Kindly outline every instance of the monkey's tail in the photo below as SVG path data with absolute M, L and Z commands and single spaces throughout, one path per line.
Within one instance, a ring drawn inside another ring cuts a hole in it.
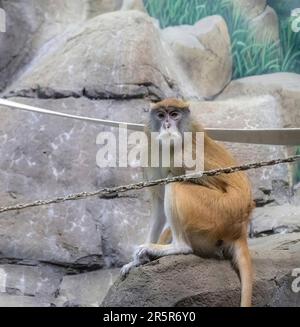
M 243 238 L 236 241 L 233 246 L 234 250 L 234 263 L 238 269 L 241 283 L 241 307 L 251 307 L 252 303 L 253 276 L 252 264 L 246 237 Z

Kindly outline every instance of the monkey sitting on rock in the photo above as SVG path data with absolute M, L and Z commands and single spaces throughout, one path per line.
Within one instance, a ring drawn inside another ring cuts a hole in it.
M 253 277 L 251 260 L 247 240 L 247 230 L 251 212 L 254 208 L 250 184 L 246 174 L 242 172 L 237 172 L 232 174 L 200 178 L 201 183 L 184 182 L 152 187 L 151 192 L 152 197 L 151 206 L 151 225 L 147 241 L 144 245 L 140 246 L 134 254 L 133 261 L 123 267 L 121 272 L 124 276 L 132 269 L 162 256 L 193 253 L 200 256 L 213 257 L 221 251 L 228 254 L 240 274 L 241 286 L 241 307 L 251 306 Z M 180 138 L 187 132 L 191 132 L 194 143 L 197 132 L 204 132 L 202 127 L 191 118 L 191 114 L 188 103 L 175 99 L 167 99 L 152 105 L 150 113 L 150 118 L 145 131 L 149 139 L 152 132 L 158 134 L 157 143 L 169 137 L 173 141 Z M 227 167 L 236 165 L 234 158 L 223 146 L 217 143 L 204 133 L 204 170 L 208 170 Z M 170 163 L 170 167 L 145 168 L 145 177 L 150 180 L 186 174 L 188 170 L 183 166 L 180 170 Z

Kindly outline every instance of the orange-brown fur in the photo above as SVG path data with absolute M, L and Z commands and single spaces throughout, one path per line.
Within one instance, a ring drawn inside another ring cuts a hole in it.
M 218 241 L 222 241 L 226 245 L 236 247 L 234 254 L 237 266 L 239 270 L 242 283 L 242 306 L 251 306 L 252 284 L 252 272 L 251 261 L 247 243 L 247 228 L 249 221 L 251 212 L 254 207 L 252 197 L 250 183 L 245 173 L 241 172 L 237 172 L 232 174 L 224 174 L 213 177 L 207 177 L 202 179 L 203 185 L 199 185 L 190 183 L 178 183 L 172 184 L 172 207 L 178 216 L 181 225 L 195 253 L 203 254 L 207 251 L 213 250 L 214 246 Z M 225 147 L 211 139 L 208 135 L 204 135 L 204 169 L 208 170 L 236 165 L 236 161 Z M 156 104 L 154 108 L 167 107 L 171 106 L 184 110 L 189 106 L 184 102 L 173 99 L 168 99 Z M 195 122 L 192 122 L 192 132 L 203 132 L 202 126 Z M 170 231 L 165 231 L 160 240 L 165 243 L 170 237 Z M 207 248 L 203 250 L 203 242 Z M 201 237 L 201 242 L 197 242 Z
M 252 294 L 252 273 L 251 260 L 247 243 L 247 228 L 253 205 L 250 183 L 245 173 L 237 172 L 232 174 L 209 177 L 201 177 L 201 184 L 186 182 L 169 184 L 162 188 L 157 187 L 152 189 L 152 218 L 153 222 L 147 244 L 140 247 L 135 256 L 135 260 L 122 268 L 125 274 L 133 267 L 142 264 L 146 254 L 155 257 L 173 254 L 183 254 L 193 253 L 209 257 L 217 254 L 220 249 L 231 253 L 240 275 L 242 289 L 241 306 L 250 306 Z M 208 170 L 236 165 L 236 162 L 227 149 L 204 134 L 204 169 Z M 177 170 L 172 167 L 164 168 L 149 168 L 145 172 L 147 178 L 163 177 L 185 173 L 185 168 Z M 174 99 L 167 99 L 152 106 L 152 110 L 163 109 L 189 110 L 188 104 L 180 100 Z M 187 115 L 182 115 L 182 119 L 189 120 L 187 126 L 193 134 L 193 153 L 196 148 L 196 132 L 203 132 L 203 128 Z M 170 227 L 162 231 L 162 210 Z M 145 130 L 150 137 L 150 127 Z
M 173 98 L 168 98 L 170 99 L 166 99 L 160 102 L 155 103 L 151 105 L 151 109 L 154 110 L 161 108 L 175 107 L 176 108 L 183 109 L 187 109 L 189 108 L 189 104 L 181 100 L 180 100 Z
M 198 239 L 201 237 L 208 247 L 213 246 L 220 240 L 229 246 L 238 244 L 240 249 L 243 253 L 241 259 L 243 267 L 239 267 L 239 262 L 237 262 L 239 270 L 247 269 L 251 271 L 251 266 L 250 257 L 247 244 L 247 228 L 251 212 L 253 208 L 253 203 L 250 184 L 246 174 L 242 172 L 237 172 L 232 174 L 224 174 L 213 177 L 207 177 L 201 180 L 203 185 L 199 185 L 190 183 L 174 183 L 172 186 L 173 202 L 173 208 L 180 219 L 180 223 L 188 238 L 195 253 L 206 254 L 201 248 L 204 242 L 200 242 L 198 249 Z M 208 170 L 236 165 L 236 161 L 225 147 L 211 139 L 208 135 L 205 134 L 204 143 L 204 169 Z M 186 103 L 172 99 L 167 99 L 155 105 L 154 109 L 164 107 L 173 107 L 185 109 L 188 107 Z M 250 306 L 249 297 L 251 296 L 250 273 L 248 277 L 247 285 L 244 287 L 245 297 L 242 301 L 243 306 Z M 169 242 L 171 235 L 171 230 L 166 230 L 161 236 L 159 243 L 163 244 Z M 203 131 L 203 128 L 195 122 L 192 123 L 192 132 L 198 132 Z

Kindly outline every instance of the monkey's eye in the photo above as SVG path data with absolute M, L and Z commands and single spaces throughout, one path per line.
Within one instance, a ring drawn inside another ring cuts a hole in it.
M 161 112 L 159 112 L 158 114 L 157 112 L 157 117 L 159 120 L 163 120 L 165 117 L 165 113 Z
M 170 116 L 171 118 L 176 120 L 177 119 L 180 117 L 180 113 L 176 111 L 174 111 L 170 113 Z

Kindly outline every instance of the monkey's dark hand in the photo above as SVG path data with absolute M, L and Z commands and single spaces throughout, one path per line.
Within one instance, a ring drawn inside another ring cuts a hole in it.
M 142 245 L 136 250 L 133 257 L 133 261 L 125 265 L 121 268 L 121 276 L 126 277 L 129 273 L 132 268 L 141 266 L 142 265 L 148 263 L 152 260 L 156 258 L 155 257 L 154 253 L 152 253 L 152 249 L 144 245 Z

